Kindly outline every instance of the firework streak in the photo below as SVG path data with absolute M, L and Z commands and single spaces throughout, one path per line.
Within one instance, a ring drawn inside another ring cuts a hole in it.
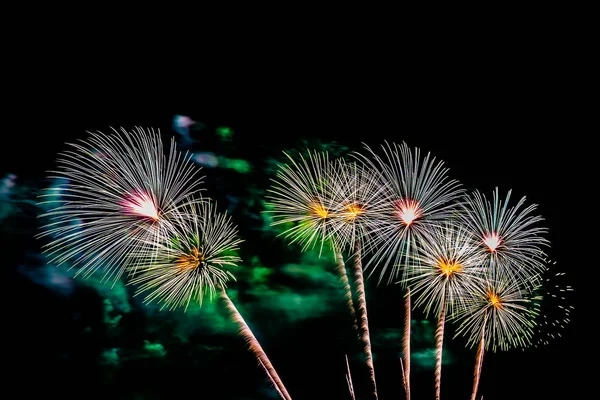
M 347 355 L 345 355 L 347 370 L 347 374 L 346 378 L 350 395 L 352 400 L 355 400 L 355 396 L 354 391 L 351 374 Z
M 407 292 L 405 302 L 405 319 L 404 342 L 403 344 L 404 362 L 403 370 L 404 374 L 404 384 L 406 395 L 406 400 L 410 400 L 410 345 L 411 323 L 411 309 L 410 292 L 410 288 L 407 288 Z
M 444 296 L 441 306 L 441 312 L 439 318 L 435 336 L 436 340 L 436 356 L 435 379 L 436 399 L 440 400 L 441 382 L 442 353 L 443 347 L 443 343 L 444 329 L 446 313 L 446 297 Z
M 487 317 L 484 321 L 482 329 L 481 339 L 478 347 L 476 359 L 476 364 L 474 374 L 473 390 L 472 393 L 471 400 L 476 400 L 476 396 L 480 379 L 481 372 L 483 359 L 485 348 L 485 326 L 487 321 Z
M 357 241 L 355 245 L 354 265 L 354 269 L 359 312 L 361 324 L 360 327 L 362 332 L 361 336 L 364 346 L 364 350 L 366 358 L 367 367 L 369 368 L 370 377 L 373 387 L 373 397 L 377 400 L 377 389 L 372 355 L 368 322 L 364 282 L 362 269 L 360 245 Z
M 354 305 L 352 297 L 352 293 L 347 274 L 341 251 L 336 249 L 335 253 L 336 267 L 343 285 L 344 285 L 345 295 L 347 301 L 347 305 L 350 313 L 355 331 L 358 331 L 358 327 L 354 307 Z
M 219 291 L 221 298 L 224 302 L 227 309 L 231 314 L 233 321 L 238 324 L 240 333 L 247 342 L 251 351 L 253 351 L 258 360 L 263 366 L 269 377 L 276 385 L 284 400 L 291 400 L 291 398 L 273 366 L 256 338 L 235 306 L 227 294 L 223 286 L 219 286 Z

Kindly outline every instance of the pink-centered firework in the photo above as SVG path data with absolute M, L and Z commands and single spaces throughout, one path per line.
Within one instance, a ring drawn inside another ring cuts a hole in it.
M 370 276 L 377 271 L 379 283 L 387 275 L 389 283 L 396 281 L 401 274 L 405 279 L 411 268 L 412 256 L 421 241 L 429 239 L 434 229 L 453 215 L 456 201 L 463 193 L 458 182 L 449 178 L 447 168 L 428 153 L 424 158 L 418 148 L 411 150 L 405 142 L 400 145 L 386 142 L 381 148 L 382 152 L 378 153 L 365 144 L 365 154 L 354 153 L 355 158 L 364 164 L 366 168 L 375 171 L 383 177 L 382 191 L 371 214 L 374 223 L 370 227 L 367 250 L 371 255 L 365 269 L 371 269 Z M 405 303 L 405 334 L 403 346 L 404 352 L 404 377 L 406 398 L 410 400 L 410 332 L 411 309 L 410 291 L 407 287 Z M 402 279 L 402 284 L 408 281 Z
M 501 199 L 498 188 L 493 191 L 491 202 L 484 195 L 477 191 L 465 197 L 465 201 L 461 202 L 461 209 L 459 215 L 460 220 L 472 233 L 475 237 L 480 251 L 485 257 L 489 266 L 498 275 L 498 279 L 511 279 L 516 278 L 531 287 L 535 286 L 545 269 L 545 258 L 544 247 L 549 246 L 549 242 L 544 236 L 547 232 L 546 228 L 539 224 L 544 220 L 541 216 L 533 214 L 538 205 L 534 204 L 526 206 L 526 197 L 521 198 L 516 204 L 509 206 L 512 191 L 509 190 L 504 200 Z
M 395 143 L 390 144 L 386 142 L 381 148 L 383 154 L 379 154 L 365 144 L 365 154 L 354 153 L 355 157 L 371 169 L 379 172 L 384 180 L 383 190 L 373 215 L 376 220 L 370 233 L 370 249 L 373 255 L 366 267 L 372 269 L 371 274 L 378 272 L 380 282 L 387 274 L 389 283 L 397 281 L 401 272 L 409 272 L 412 254 L 420 242 L 432 236 L 433 229 L 451 218 L 455 212 L 456 202 L 463 193 L 459 182 L 448 177 L 448 168 L 444 168 L 444 163 L 429 154 L 423 156 L 419 148 L 412 149 L 405 143 L 399 145 Z
M 124 129 L 107 134 L 101 132 L 91 133 L 89 139 L 70 144 L 71 149 L 60 154 L 57 162 L 58 168 L 49 177 L 59 179 L 60 184 L 46 190 L 41 196 L 40 203 L 51 207 L 41 217 L 50 220 L 42 228 L 38 237 L 47 237 L 50 241 L 43 246 L 43 251 L 49 258 L 49 262 L 60 265 L 67 263 L 85 278 L 101 270 L 103 280 L 118 280 L 126 269 L 134 273 L 139 261 L 131 254 L 141 254 L 147 243 L 159 243 L 171 226 L 170 221 L 172 214 L 194 194 L 200 191 L 203 177 L 199 175 L 200 168 L 191 161 L 189 156 L 178 151 L 172 138 L 169 151 L 165 152 L 159 131 L 136 128 L 130 132 Z

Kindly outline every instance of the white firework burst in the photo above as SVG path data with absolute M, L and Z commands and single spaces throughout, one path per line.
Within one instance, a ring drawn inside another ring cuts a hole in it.
M 531 287 L 535 286 L 545 268 L 545 254 L 542 248 L 549 245 L 549 241 L 543 236 L 548 232 L 546 228 L 539 225 L 543 218 L 532 213 L 538 208 L 535 204 L 525 206 L 526 197 L 521 198 L 515 205 L 509 207 L 511 191 L 509 190 L 503 202 L 500 197 L 497 187 L 493 193 L 491 203 L 484 195 L 477 191 L 466 197 L 464 202 L 461 202 L 461 211 L 458 215 L 460 219 L 476 238 L 480 252 L 485 256 L 489 265 L 498 275 L 498 279 L 518 279 Z
M 354 251 L 355 242 L 359 242 L 362 248 L 368 239 L 367 234 L 376 230 L 376 220 L 374 216 L 380 206 L 384 188 L 384 180 L 377 171 L 355 162 L 348 162 L 343 159 L 338 159 L 331 171 L 331 193 L 334 218 L 330 219 L 330 234 L 336 242 L 339 249 Z
M 289 160 L 289 164 L 281 164 L 272 185 L 268 190 L 268 211 L 274 220 L 273 226 L 284 225 L 286 229 L 280 234 L 290 240 L 289 244 L 297 243 L 302 247 L 302 251 L 312 248 L 319 242 L 321 251 L 324 245 L 331 237 L 330 225 L 333 218 L 339 218 L 335 213 L 335 205 L 331 189 L 332 165 L 326 152 L 308 151 L 306 157 L 300 153 L 298 161 L 286 153 L 284 153 Z
M 461 335 L 466 336 L 469 347 L 478 344 L 483 337 L 486 350 L 507 350 L 511 348 L 526 347 L 530 344 L 535 330 L 537 317 L 539 313 L 539 302 L 541 298 L 535 295 L 519 279 L 503 279 L 493 278 L 491 273 L 486 279 L 471 287 L 465 295 L 463 305 L 455 315 L 455 322 L 459 324 L 455 337 Z
M 236 279 L 229 269 L 237 266 L 240 260 L 236 253 L 242 240 L 237 237 L 237 228 L 227 214 L 218 212 L 213 202 L 206 201 L 198 203 L 192 203 L 179 208 L 174 214 L 171 229 L 164 241 L 146 243 L 143 252 L 134 256 L 143 262 L 138 268 L 138 272 L 129 283 L 137 286 L 136 295 L 145 294 L 144 302 L 156 301 L 162 305 L 161 309 L 165 307 L 172 309 L 179 307 L 187 308 L 193 302 L 201 305 L 204 297 L 208 296 L 210 300 L 217 294 L 217 289 L 226 287 L 227 281 Z
M 373 254 L 365 268 L 372 268 L 370 275 L 379 270 L 379 282 L 389 273 L 388 282 L 396 281 L 402 269 L 406 273 L 412 259 L 411 255 L 418 243 L 432 236 L 432 230 L 453 216 L 456 200 L 460 198 L 463 192 L 458 181 L 449 179 L 448 172 L 442 161 L 438 161 L 428 153 L 423 158 L 420 149 L 411 150 L 406 143 L 398 144 L 385 142 L 381 147 L 384 152 L 381 156 L 365 144 L 366 154 L 354 153 L 355 157 L 369 168 L 380 172 L 384 179 L 383 192 L 374 216 L 376 220 L 375 228 L 371 233 L 370 250 Z
M 475 286 L 483 279 L 486 270 L 482 263 L 483 258 L 472 239 L 471 235 L 464 229 L 449 222 L 433 229 L 426 239 L 420 242 L 418 247 L 412 256 L 411 267 L 406 283 L 411 287 L 412 297 L 416 296 L 415 307 L 423 306 L 427 315 L 433 310 L 437 316 L 444 310 L 448 310 L 452 315 L 455 306 L 461 305 L 467 294 L 473 291 Z
M 49 219 L 37 237 L 49 237 L 49 242 L 43 246 L 43 251 L 49 258 L 49 262 L 60 265 L 67 262 L 84 277 L 88 277 L 100 269 L 103 274 L 102 280 L 118 280 L 126 269 L 133 273 L 138 262 L 130 253 L 140 253 L 140 246 L 158 242 L 170 227 L 171 214 L 194 194 L 200 192 L 203 177 L 199 176 L 200 168 L 193 163 L 188 155 L 178 152 L 173 138 L 169 152 L 165 153 L 159 131 L 136 128 L 130 132 L 122 128 L 120 132 L 113 129 L 112 134 L 90 133 L 89 139 L 70 144 L 71 149 L 60 154 L 57 162 L 58 167 L 49 178 L 59 179 L 59 184 L 46 190 L 41 196 L 40 203 L 51 208 L 40 217 Z

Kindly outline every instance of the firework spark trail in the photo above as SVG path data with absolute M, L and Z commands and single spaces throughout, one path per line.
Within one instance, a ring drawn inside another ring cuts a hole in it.
M 436 340 L 436 359 L 435 378 L 436 400 L 440 400 L 441 384 L 441 376 L 442 358 L 443 342 L 444 330 L 446 314 L 446 296 L 444 296 L 442 302 L 441 309 L 441 313 L 439 317 L 435 336 Z
M 250 349 L 261 363 L 267 372 L 270 378 L 274 381 L 282 395 L 282 398 L 286 400 L 291 400 L 291 397 L 288 393 L 284 385 L 260 344 L 243 318 L 227 294 L 223 286 L 219 286 L 219 293 L 221 298 L 224 302 L 227 309 L 231 314 L 233 321 L 238 324 L 240 333 L 244 338 L 248 344 Z
M 355 400 L 355 396 L 354 392 L 352 379 L 350 369 L 347 355 L 345 355 L 346 363 L 347 367 L 347 371 L 346 378 L 349 390 L 352 400 Z
M 476 364 L 474 374 L 473 390 L 472 393 L 471 400 L 476 400 L 476 396 L 478 389 L 482 367 L 484 353 L 485 351 L 485 326 L 487 321 L 487 317 L 483 323 L 483 325 L 480 343 L 479 342 L 476 358 Z
M 350 314 L 355 332 L 358 332 L 358 326 L 355 312 L 355 308 L 352 296 L 352 293 L 343 258 L 342 252 L 336 249 L 335 256 L 337 271 L 344 287 L 347 304 Z
M 362 267 L 360 246 L 359 242 L 355 242 L 354 268 L 358 306 L 361 324 L 360 327 L 362 332 L 361 335 L 361 340 L 363 341 L 367 367 L 368 367 L 371 381 L 373 386 L 373 395 L 376 400 L 378 398 L 373 361 L 370 339 L 366 302 L 364 282 Z
M 401 372 L 403 381 L 403 386 L 405 389 L 406 392 L 406 387 L 407 383 L 405 377 L 406 377 L 403 363 L 402 358 L 401 356 L 399 359 L 401 368 Z
M 258 361 L 265 371 L 271 382 L 278 393 L 284 400 L 285 398 L 285 397 L 281 391 L 271 375 L 268 370 L 260 359 Z
M 404 361 L 405 367 L 403 367 L 404 373 L 404 383 L 406 395 L 406 399 L 410 400 L 410 346 L 411 324 L 411 309 L 410 292 L 410 288 L 407 288 L 407 292 L 405 300 L 405 320 L 404 341 L 403 345 Z

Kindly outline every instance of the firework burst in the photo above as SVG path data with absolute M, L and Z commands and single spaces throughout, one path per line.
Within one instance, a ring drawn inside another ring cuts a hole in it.
M 466 299 L 462 308 L 455 314 L 456 320 L 460 325 L 455 335 L 464 335 L 470 347 L 478 343 L 471 400 L 475 400 L 479 384 L 485 351 L 490 349 L 493 351 L 519 347 L 525 348 L 531 344 L 536 324 L 535 320 L 539 312 L 539 297 L 532 295 L 521 279 L 494 279 L 491 272 L 487 279 L 472 287 L 470 291 L 466 293 Z
M 382 193 L 372 212 L 373 224 L 368 234 L 370 238 L 366 252 L 372 253 L 365 267 L 371 269 L 370 275 L 379 270 L 379 283 L 388 275 L 388 284 L 398 278 L 401 265 L 406 274 L 412 261 L 411 253 L 415 251 L 417 243 L 431 236 L 432 229 L 452 215 L 454 207 L 453 202 L 461 196 L 462 190 L 458 182 L 447 177 L 448 169 L 443 167 L 443 162 L 437 161 L 428 154 L 423 158 L 418 147 L 412 151 L 405 142 L 400 145 L 386 143 L 381 146 L 383 153 L 381 156 L 365 144 L 366 154 L 354 153 L 355 157 L 369 169 L 380 173 L 382 177 Z M 410 400 L 410 335 L 405 335 L 403 344 L 405 369 L 404 374 L 406 397 Z M 405 333 L 410 332 L 410 308 L 407 308 L 405 318 Z M 410 305 L 410 294 L 406 295 L 406 304 Z
M 385 183 L 381 188 L 384 189 L 373 213 L 376 223 L 370 226 L 376 227 L 371 231 L 370 250 L 373 250 L 373 255 L 366 267 L 373 267 L 371 274 L 376 270 L 380 271 L 379 282 L 389 271 L 389 282 L 396 281 L 400 271 L 400 266 L 408 266 L 412 259 L 411 255 L 417 243 L 430 237 L 434 228 L 451 217 L 455 206 L 455 200 L 459 199 L 463 192 L 458 181 L 448 179 L 448 169 L 443 167 L 443 162 L 428 154 L 423 158 L 420 149 L 411 150 L 405 142 L 400 145 L 387 143 L 382 146 L 383 155 L 379 155 L 365 144 L 367 155 L 354 153 L 355 157 L 366 165 L 369 169 L 380 171 Z
M 533 214 L 538 206 L 534 204 L 525 207 L 525 197 L 521 198 L 514 206 L 508 207 L 512 191 L 509 190 L 503 202 L 500 198 L 498 187 L 493 193 L 491 202 L 483 195 L 476 191 L 461 203 L 461 211 L 458 215 L 461 220 L 476 237 L 480 251 L 485 255 L 491 268 L 499 275 L 499 279 L 517 277 L 525 282 L 529 282 L 531 288 L 537 284 L 536 280 L 544 270 L 545 254 L 541 248 L 549 245 L 549 241 L 542 236 L 548 232 L 546 228 L 538 226 L 543 218 Z
M 413 266 L 407 279 L 413 291 L 413 297 L 417 296 L 414 306 L 423 307 L 427 315 L 433 310 L 435 315 L 440 315 L 444 310 L 444 303 L 450 313 L 454 313 L 454 306 L 461 304 L 465 297 L 465 293 L 472 291 L 474 286 L 482 279 L 486 270 L 482 265 L 484 259 L 478 249 L 469 232 L 462 227 L 447 223 L 434 229 L 431 236 L 426 240 L 420 242 L 417 252 L 413 253 Z
M 193 302 L 201 305 L 204 297 L 208 295 L 211 300 L 216 294 L 217 288 L 221 286 L 225 287 L 228 281 L 235 278 L 228 268 L 236 267 L 241 260 L 236 254 L 242 241 L 237 235 L 237 230 L 230 217 L 223 213 L 219 213 L 213 203 L 206 201 L 199 203 L 193 203 L 181 208 L 175 213 L 169 238 L 163 242 L 146 243 L 147 254 L 136 255 L 137 259 L 147 261 L 139 267 L 139 272 L 129 283 L 137 286 L 136 295 L 145 294 L 145 302 L 157 301 L 164 307 L 171 309 L 182 307 L 186 308 Z
M 411 277 L 407 278 L 416 298 L 415 306 L 423 306 L 427 316 L 432 309 L 438 317 L 436 333 L 436 398 L 440 399 L 442 354 L 445 323 L 447 312 L 452 316 L 456 307 L 462 305 L 465 298 L 465 293 L 469 293 L 481 279 L 485 270 L 481 267 L 482 263 L 482 256 L 473 242 L 470 233 L 448 222 L 442 226 L 435 228 L 433 234 L 426 240 L 420 243 L 417 253 L 413 254 L 415 261 L 411 269 Z
M 332 179 L 340 178 L 326 152 L 321 153 L 308 151 L 306 157 L 300 154 L 298 162 L 284 152 L 290 163 L 281 165 L 269 191 L 268 204 L 271 209 L 265 212 L 270 213 L 275 221 L 270 225 L 290 225 L 281 234 L 290 240 L 290 244 L 297 242 L 301 244 L 303 251 L 313 247 L 319 242 L 321 254 L 325 242 L 330 242 L 335 256 L 336 268 L 345 291 L 345 296 L 354 327 L 358 330 L 350 285 L 341 248 L 336 241 L 332 240 L 332 225 L 336 219 L 336 225 L 340 227 L 339 218 L 345 218 L 343 214 L 335 213 L 339 208 L 335 203 Z
M 377 207 L 384 186 L 382 178 L 373 170 L 367 169 L 364 165 L 339 159 L 333 170 L 335 174 L 331 179 L 332 185 L 333 203 L 337 217 L 332 220 L 330 227 L 336 248 L 349 250 L 353 255 L 354 260 L 353 265 L 355 279 L 357 299 L 357 306 L 359 313 L 361 338 L 373 388 L 373 394 L 377 399 L 377 388 L 370 339 L 366 298 L 361 256 L 367 232 L 375 228 L 368 226 L 374 222 L 372 214 Z
M 455 315 L 456 321 L 459 325 L 455 335 L 465 335 L 469 347 L 479 344 L 480 340 L 485 339 L 485 349 L 493 351 L 529 346 L 533 337 L 541 297 L 532 294 L 523 281 L 516 279 L 494 279 L 490 277 L 470 287 L 465 296 L 465 300 Z
M 282 225 L 292 225 L 280 234 L 290 240 L 290 244 L 297 243 L 301 246 L 303 251 L 313 247 L 319 242 L 321 252 L 324 244 L 331 238 L 331 231 L 329 227 L 333 219 L 338 217 L 335 212 L 331 189 L 332 165 L 326 152 L 322 153 L 308 151 L 306 157 L 300 154 L 298 162 L 285 152 L 290 164 L 281 164 L 267 197 L 271 210 L 268 211 L 274 219 L 273 226 Z
M 174 211 L 187 202 L 189 197 L 201 190 L 202 177 L 198 177 L 199 170 L 186 154 L 178 152 L 173 138 L 168 155 L 164 151 L 159 131 L 137 128 L 130 132 L 123 129 L 107 135 L 100 132 L 94 133 L 87 139 L 70 145 L 72 149 L 60 154 L 57 168 L 49 178 L 56 178 L 61 182 L 58 186 L 48 189 L 41 196 L 40 204 L 48 204 L 52 208 L 40 216 L 51 220 L 43 226 L 38 237 L 50 237 L 50 242 L 43 246 L 43 252 L 50 257 L 50 262 L 60 265 L 67 262 L 86 278 L 101 268 L 104 280 L 118 280 L 125 270 L 134 272 L 139 260 L 128 255 L 135 253 L 145 253 L 139 246 L 158 242 L 170 228 L 170 219 Z
M 368 233 L 376 230 L 375 212 L 381 207 L 380 203 L 384 193 L 385 184 L 382 176 L 377 171 L 355 162 L 348 162 L 342 158 L 335 161 L 335 167 L 331 169 L 332 174 L 330 180 L 331 184 L 330 189 L 335 218 L 331 219 L 329 227 L 331 236 L 340 249 L 353 251 L 355 243 L 359 242 L 362 249 L 368 239 Z
M 148 262 L 139 267 L 138 273 L 129 283 L 137 286 L 136 295 L 146 294 L 145 302 L 157 301 L 170 310 L 182 306 L 185 310 L 193 301 L 201 306 L 203 297 L 208 295 L 211 300 L 216 294 L 222 300 L 233 321 L 238 325 L 240 335 L 245 339 L 252 351 L 283 399 L 292 400 L 262 347 L 226 292 L 225 288 L 228 281 L 235 278 L 228 269 L 235 267 L 242 260 L 236 255 L 242 240 L 238 238 L 237 228 L 232 222 L 231 218 L 224 213 L 219 213 L 215 205 L 209 201 L 188 204 L 178 209 L 173 221 L 170 236 L 162 243 L 150 243 L 155 248 L 147 247 L 147 255 L 135 256 Z

